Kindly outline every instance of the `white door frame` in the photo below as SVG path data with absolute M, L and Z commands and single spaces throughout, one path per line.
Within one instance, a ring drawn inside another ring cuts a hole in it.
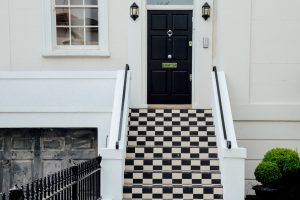
M 211 108 L 210 91 L 210 73 L 212 66 L 212 51 L 213 47 L 212 43 L 213 11 L 213 0 L 194 0 L 194 6 L 160 6 L 146 5 L 146 0 L 128 0 L 128 11 L 130 6 L 134 2 L 138 4 L 140 11 L 140 17 L 135 21 L 128 16 L 129 19 L 128 26 L 129 31 L 128 36 L 128 62 L 131 67 L 132 76 L 131 85 L 131 107 L 147 108 L 147 11 L 150 10 L 193 10 L 193 40 L 192 63 L 192 104 L 193 108 Z M 202 7 L 206 1 L 211 5 L 211 17 L 206 21 L 201 17 Z M 210 39 L 210 47 L 206 49 L 203 48 L 203 38 L 206 37 Z

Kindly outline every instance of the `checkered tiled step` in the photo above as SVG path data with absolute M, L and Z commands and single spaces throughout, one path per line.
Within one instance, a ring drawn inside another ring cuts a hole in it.
M 136 159 L 126 159 L 126 165 L 125 170 L 127 171 L 140 170 L 146 170 L 150 171 L 161 170 L 168 171 L 173 170 L 192 171 L 196 170 L 203 171 L 215 170 L 215 171 L 219 170 L 219 160 L 217 159 L 201 159 L 203 160 L 195 159 L 196 160 L 190 159 L 138 159 L 134 158 Z
M 159 199 L 170 200 L 174 199 L 195 200 L 218 200 L 222 199 L 222 195 L 223 191 L 222 187 L 218 185 L 214 186 L 214 185 L 192 186 L 194 187 L 188 186 L 151 186 L 129 185 L 125 185 L 123 189 L 123 199 L 135 199 L 144 200 Z
M 132 119 L 129 123 L 130 126 L 200 126 L 213 125 L 213 122 L 211 121 L 196 121 L 198 120 L 192 121 L 185 121 L 180 119 L 177 121 L 171 121 L 161 120 L 161 121 L 157 118 L 156 117 L 153 121 L 151 120 L 146 119 L 145 122 L 143 119 L 135 120 L 134 118 L 130 118 Z
M 186 159 L 195 158 L 204 159 L 213 158 L 217 158 L 217 148 L 211 147 L 142 147 L 136 146 L 138 147 L 127 147 L 127 158 L 165 158 L 163 159 L 178 158 Z
M 200 136 L 128 136 L 128 146 L 144 146 L 149 147 L 154 146 L 158 147 L 159 146 L 170 147 L 174 146 L 175 147 L 193 147 L 191 146 L 198 147 L 216 147 L 216 137 Z
M 130 115 L 128 116 L 143 117 L 157 117 L 164 116 L 168 117 L 172 116 L 177 117 L 191 117 L 200 116 L 198 117 L 205 116 L 212 116 L 212 110 L 210 109 L 139 109 L 134 108 L 130 109 Z
M 214 127 L 212 126 L 129 126 L 129 136 L 214 136 Z
M 212 110 L 201 110 L 139 109 L 130 109 L 126 162 L 124 178 L 125 184 L 124 183 L 123 199 L 139 200 L 162 199 L 166 200 L 177 199 L 191 200 L 194 199 L 215 200 L 222 199 L 222 188 L 216 140 L 213 123 Z
M 125 184 L 129 184 L 156 185 L 186 185 L 184 186 L 191 185 L 200 185 L 221 184 L 221 176 L 219 171 L 203 171 L 205 172 L 197 171 L 126 171 L 124 175 L 125 180 Z
M 166 110 L 160 109 L 154 110 L 150 109 L 148 110 L 144 109 L 140 109 L 135 112 L 132 111 L 130 114 L 129 121 L 129 125 L 144 126 L 142 125 L 165 126 L 198 126 L 213 125 L 213 120 L 211 112 L 211 110 L 174 110 L 164 109 Z

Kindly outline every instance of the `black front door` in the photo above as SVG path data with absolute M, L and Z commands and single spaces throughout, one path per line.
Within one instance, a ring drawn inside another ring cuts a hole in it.
M 192 11 L 148 11 L 148 77 L 148 104 L 191 104 L 191 85 L 192 63 Z

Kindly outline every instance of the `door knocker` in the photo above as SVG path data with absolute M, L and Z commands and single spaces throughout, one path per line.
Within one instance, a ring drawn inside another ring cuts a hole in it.
M 167 33 L 168 36 L 171 37 L 172 37 L 173 33 L 172 29 L 171 31 L 170 29 Z

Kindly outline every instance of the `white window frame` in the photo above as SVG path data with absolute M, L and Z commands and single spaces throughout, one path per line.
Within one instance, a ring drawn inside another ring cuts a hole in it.
M 56 26 L 55 28 L 56 22 L 55 9 L 54 4 L 55 0 L 43 0 L 43 8 L 44 14 L 43 18 L 44 18 L 43 25 L 44 37 L 43 52 L 43 56 L 106 56 L 104 57 L 110 56 L 109 47 L 109 28 L 108 24 L 109 20 L 108 13 L 108 0 L 98 0 L 98 9 L 99 15 L 98 13 L 99 23 L 99 45 L 91 46 L 78 46 L 74 47 L 70 46 L 58 46 L 56 39 Z

